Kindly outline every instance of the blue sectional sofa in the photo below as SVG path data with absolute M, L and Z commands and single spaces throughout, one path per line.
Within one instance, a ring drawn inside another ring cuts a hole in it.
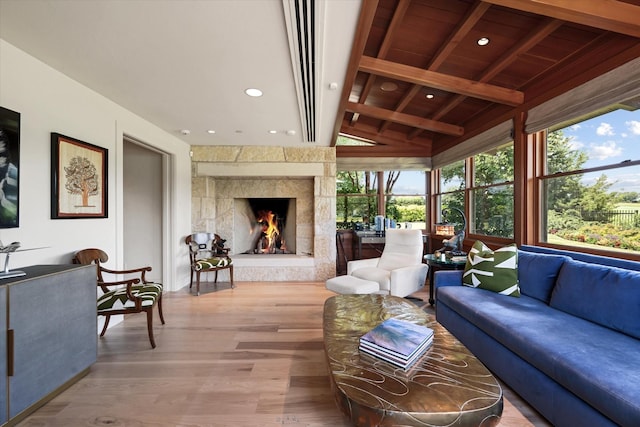
M 437 320 L 463 343 L 498 377 L 556 426 L 640 426 L 640 263 L 618 259 L 531 246 L 523 246 L 518 249 L 518 275 L 521 297 L 506 296 L 490 291 L 461 285 L 463 271 L 437 271 L 435 276 Z

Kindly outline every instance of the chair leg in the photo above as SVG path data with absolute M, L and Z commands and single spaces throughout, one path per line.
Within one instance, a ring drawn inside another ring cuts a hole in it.
M 215 270 L 214 281 L 214 283 L 217 287 L 218 274 L 218 270 Z
M 231 288 L 233 288 L 235 287 L 233 279 L 233 265 L 231 265 L 229 269 L 230 271 L 230 278 Z
M 193 277 L 194 271 L 192 267 L 191 269 L 190 280 L 190 284 L 189 289 L 191 289 L 193 284 Z
M 100 334 L 100 337 L 103 337 L 106 332 L 107 328 L 109 324 L 110 318 L 112 316 L 108 315 L 104 315 L 105 317 L 104 325 Z
M 199 296 L 200 294 L 200 271 L 197 271 L 196 274 L 196 295 Z
M 160 295 L 157 303 L 158 307 L 159 316 L 162 324 L 165 324 L 165 321 L 163 316 L 162 301 L 162 295 Z
M 147 311 L 146 309 L 147 317 L 147 323 L 149 339 L 151 344 L 152 348 L 156 348 L 156 344 L 154 339 L 153 328 L 153 320 L 152 307 L 150 307 Z

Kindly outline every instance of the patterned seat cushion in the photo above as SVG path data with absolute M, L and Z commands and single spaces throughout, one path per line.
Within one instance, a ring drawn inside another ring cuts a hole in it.
M 120 288 L 109 292 L 108 292 L 100 296 L 97 301 L 97 308 L 99 313 L 101 313 L 135 307 L 135 302 L 128 299 L 126 293 L 126 288 Z M 153 306 L 161 295 L 163 290 L 163 285 L 159 283 L 148 283 L 140 285 L 135 285 L 131 287 L 133 296 L 134 295 L 142 298 L 142 307 Z
M 229 266 L 232 264 L 232 260 L 227 257 L 212 257 L 205 259 L 197 260 L 194 266 L 195 270 L 198 271 Z

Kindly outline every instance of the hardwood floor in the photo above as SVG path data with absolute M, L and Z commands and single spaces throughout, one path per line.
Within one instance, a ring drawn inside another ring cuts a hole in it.
M 165 325 L 160 324 L 157 314 L 154 318 L 157 348 L 151 350 L 146 331 L 145 316 L 132 316 L 109 330 L 99 342 L 98 361 L 87 375 L 23 421 L 19 426 L 261 426 L 326 426 L 339 427 L 351 425 L 337 408 L 330 389 L 322 341 L 322 313 L 324 300 L 333 295 L 322 283 L 236 282 L 236 288 L 231 290 L 228 283 L 202 284 L 202 294 L 198 297 L 190 295 L 187 288 L 164 296 Z M 505 404 L 501 426 L 549 426 L 538 414 L 505 387 Z M 428 300 L 427 292 L 414 295 Z

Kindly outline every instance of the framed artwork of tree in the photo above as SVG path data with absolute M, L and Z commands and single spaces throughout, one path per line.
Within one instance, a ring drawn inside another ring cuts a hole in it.
M 52 159 L 51 168 L 52 172 L 51 189 L 51 219 L 90 218 L 108 218 L 107 166 L 108 150 L 58 133 L 51 133 L 51 140 Z

